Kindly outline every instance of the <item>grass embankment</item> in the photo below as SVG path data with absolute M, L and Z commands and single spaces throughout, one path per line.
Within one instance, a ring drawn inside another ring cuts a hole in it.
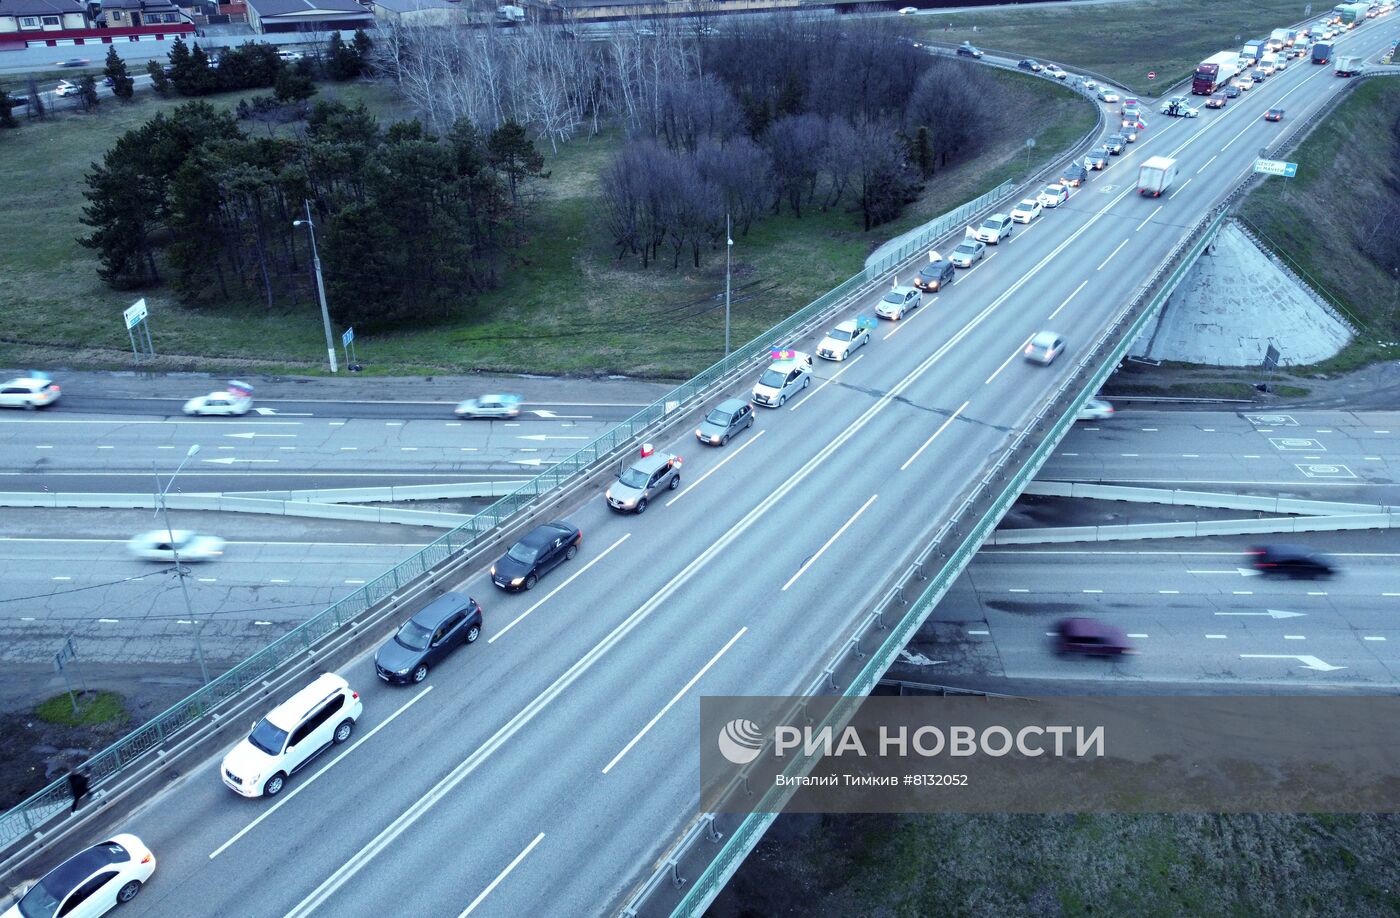
M 683 378 L 719 359 L 723 349 L 724 252 L 708 252 L 698 272 L 683 258 L 677 271 L 668 259 L 647 269 L 617 259 L 603 224 L 598 177 L 621 142 L 619 132 L 545 149 L 550 180 L 540 182 L 530 238 L 501 287 L 448 321 L 391 335 L 359 336 L 356 347 L 367 372 L 403 374 L 479 369 L 565 373 L 617 372 Z M 125 367 L 130 357 L 120 312 L 140 295 L 147 298 L 160 366 L 219 370 L 320 372 L 324 346 L 318 313 L 311 302 L 273 313 L 253 305 L 196 311 L 181 307 L 167 288 L 132 293 L 110 290 L 97 278 L 92 254 L 80 246 L 83 174 L 120 133 L 177 103 L 146 96 L 128 108 L 105 104 L 97 116 L 68 115 L 0 137 L 13 153 L 0 160 L 0 248 L 8 254 L 0 291 L 8 316 L 0 335 L 26 343 L 0 346 L 0 363 Z M 866 255 L 884 241 L 1050 159 L 1094 124 L 1094 109 L 1058 86 L 1015 74 L 997 73 L 1010 95 L 988 149 L 971 161 L 939 173 L 900 220 L 866 234 L 848 202 L 832 211 L 765 219 L 746 236 L 735 233 L 733 341 L 747 340 L 859 270 Z M 322 96 L 365 100 L 383 121 L 405 116 L 385 85 L 323 86 Z M 235 106 L 239 95 L 213 97 L 215 105 Z M 1028 161 L 1024 144 L 1029 136 L 1037 140 Z
M 1400 908 L 1400 837 L 1395 816 L 1194 816 L 1038 816 L 912 815 L 797 817 L 821 824 L 804 833 L 783 816 L 744 864 L 710 912 L 718 918 L 741 915 L 1021 916 L 1394 916 Z
M 1307 139 L 1284 157 L 1299 164 L 1297 178 L 1263 181 L 1242 203 L 1238 211 L 1250 227 L 1304 278 L 1348 315 L 1362 331 L 1347 348 L 1331 360 L 1296 371 L 1303 374 L 1338 373 L 1400 355 L 1393 342 L 1400 341 L 1400 278 L 1384 270 L 1356 246 L 1359 239 L 1373 227 L 1377 217 L 1396 205 L 1397 192 L 1393 182 L 1400 178 L 1400 143 L 1390 129 L 1400 107 L 1400 78 L 1377 78 L 1360 83 Z
M 90 726 L 111 723 L 124 723 L 128 718 L 122 697 L 113 691 L 80 692 L 77 697 L 77 712 L 74 711 L 73 700 L 67 693 L 52 697 L 36 707 L 35 716 L 48 723 L 67 727 Z
M 1216 0 L 1134 0 L 1130 2 L 1099 3 L 1076 6 L 1031 4 L 1021 9 L 930 14 L 916 18 L 924 37 L 941 45 L 968 40 L 985 50 L 1052 61 L 1097 72 L 1143 95 L 1153 95 L 1191 74 L 1198 62 L 1219 51 L 1237 48 L 1246 40 L 1265 37 L 1272 30 L 1302 20 L 1304 5 L 1293 0 L 1254 0 L 1223 3 Z M 1148 81 L 1147 72 L 1155 72 L 1157 79 Z M 1318 4 L 1318 13 L 1328 8 Z

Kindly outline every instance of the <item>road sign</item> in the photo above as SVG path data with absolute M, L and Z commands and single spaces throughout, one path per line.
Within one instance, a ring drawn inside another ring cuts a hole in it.
M 1267 347 L 1263 362 L 1263 369 L 1270 370 L 1276 369 L 1281 355 L 1277 348 L 1271 343 Z
M 1310 16 L 1312 13 L 1312 4 L 1308 2 L 1305 6 L 1305 16 Z
M 1264 159 L 1257 159 L 1253 169 L 1255 173 L 1288 177 L 1295 177 L 1297 172 L 1297 163 Z
M 146 318 L 148 314 L 146 301 L 143 297 L 130 307 L 124 310 L 124 317 L 128 330 L 132 329 L 142 320 Z
M 348 346 L 354 339 L 354 331 L 352 327 L 346 329 L 342 336 L 342 346 Z
M 1150 80 L 1155 80 L 1156 75 L 1154 71 L 1149 71 L 1146 77 Z

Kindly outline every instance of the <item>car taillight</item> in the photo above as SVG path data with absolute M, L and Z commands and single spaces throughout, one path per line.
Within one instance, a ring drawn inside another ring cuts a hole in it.
M 1034 346 L 1028 344 L 1023 352 L 1028 355 L 1032 354 L 1034 351 Z
M 352 700 L 358 700 L 359 698 L 358 692 L 352 691 Z

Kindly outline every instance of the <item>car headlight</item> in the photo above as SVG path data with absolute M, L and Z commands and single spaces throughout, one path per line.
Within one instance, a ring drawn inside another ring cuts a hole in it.
M 511 586 L 519 586 L 524 583 L 525 577 L 516 577 L 511 580 Z
M 494 577 L 496 575 L 497 569 L 495 565 L 493 565 L 490 570 L 490 574 Z

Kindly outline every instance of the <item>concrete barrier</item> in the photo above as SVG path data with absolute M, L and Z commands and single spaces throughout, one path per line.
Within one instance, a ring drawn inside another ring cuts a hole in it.
M 472 520 L 471 515 L 395 508 L 364 507 L 355 505 L 212 495 L 183 494 L 167 495 L 166 502 L 169 507 L 179 510 L 246 513 L 409 525 L 452 530 Z M 154 509 L 154 497 L 134 494 L 59 494 L 0 493 L 0 507 L 52 507 L 98 509 Z
M 1147 524 L 1131 524 L 1090 527 L 1058 527 L 996 531 L 986 542 L 991 545 L 1018 545 L 1198 537 L 1217 535 L 1235 535 L 1400 528 L 1400 511 L 1341 515 L 1230 520 L 1193 521 Z
M 1158 504 L 1176 506 L 1187 506 L 1326 516 L 1345 514 L 1385 512 L 1392 508 L 1382 505 L 1336 502 L 1284 497 L 1107 485 L 1088 482 L 1046 481 L 1037 480 L 1027 487 L 1025 494 Z
M 257 498 L 324 503 L 385 503 L 420 500 L 465 499 L 502 496 L 512 492 L 527 483 L 528 479 L 513 480 L 360 488 L 273 491 L 223 492 L 224 496 Z

